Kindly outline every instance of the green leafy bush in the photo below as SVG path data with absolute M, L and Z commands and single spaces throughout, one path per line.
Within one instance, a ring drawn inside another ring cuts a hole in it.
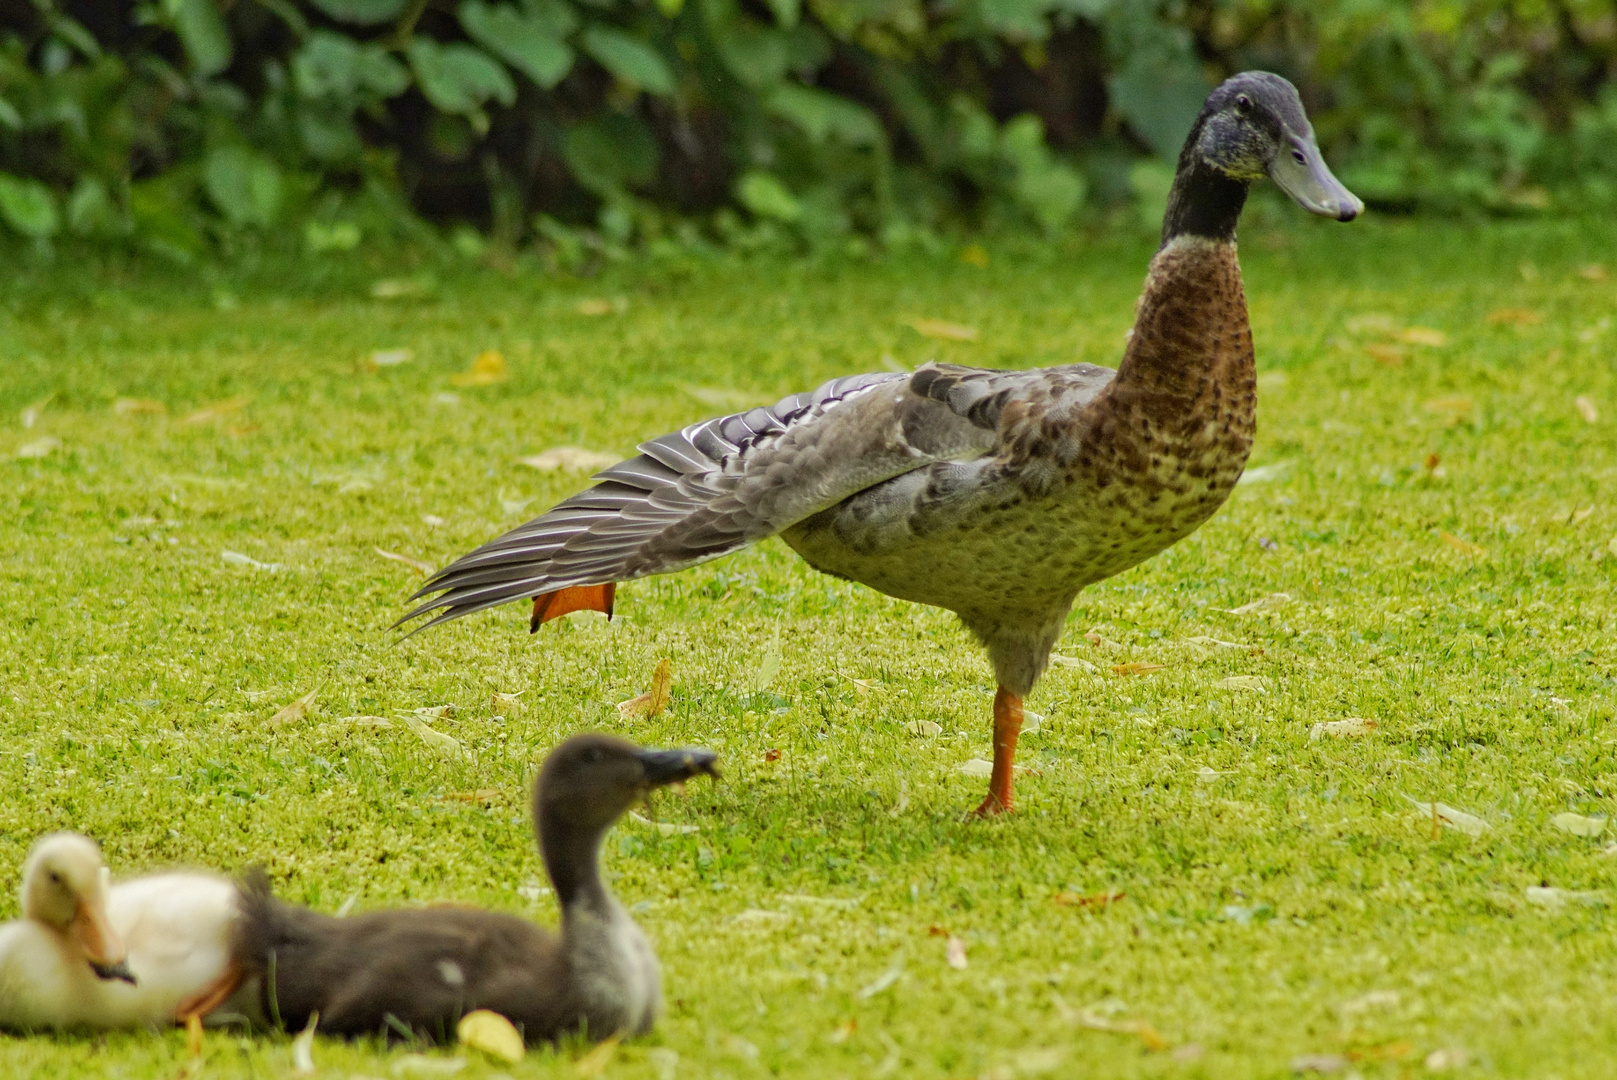
M 374 233 L 414 229 L 413 216 L 475 224 L 504 248 L 537 237 L 558 255 L 703 234 L 743 245 L 778 238 L 813 246 L 871 236 L 892 242 L 958 227 L 1007 224 L 1053 231 L 1123 198 L 1155 203 L 1161 170 L 1132 167 L 1143 158 L 1171 161 L 1210 84 L 1236 69 L 1268 67 L 1297 81 L 1344 179 L 1382 206 L 1507 210 L 1611 200 L 1617 193 L 1617 17 L 1607 1 L 1182 0 L 322 0 L 4 0 L 0 7 L 0 224 L 39 245 L 62 232 L 143 246 L 185 260 L 246 234 L 299 237 L 311 251 L 347 250 Z

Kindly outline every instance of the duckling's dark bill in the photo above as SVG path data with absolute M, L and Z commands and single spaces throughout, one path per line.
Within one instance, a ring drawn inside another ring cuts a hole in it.
M 95 961 L 90 961 L 90 967 L 98 978 L 107 981 L 118 980 L 126 982 L 132 985 L 136 985 L 137 981 L 135 976 L 128 966 L 127 961 L 120 961 L 116 963 L 106 963 Z
M 682 748 L 665 750 L 640 750 L 637 754 L 644 768 L 646 779 L 651 785 L 661 786 L 681 782 L 703 774 L 716 778 L 720 775 L 716 769 L 717 752 L 698 748 Z

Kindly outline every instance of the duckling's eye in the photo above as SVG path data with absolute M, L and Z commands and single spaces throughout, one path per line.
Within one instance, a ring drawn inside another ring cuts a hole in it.
M 62 879 L 59 873 L 53 870 L 48 873 L 49 880 L 55 885 L 62 885 Z
M 1235 103 L 1235 109 L 1238 115 L 1244 116 L 1248 114 L 1252 107 L 1252 102 L 1249 96 L 1245 94 L 1241 94 L 1237 96 Z

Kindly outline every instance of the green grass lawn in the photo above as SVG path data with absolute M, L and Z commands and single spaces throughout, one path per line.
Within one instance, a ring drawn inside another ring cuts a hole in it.
M 607 842 L 616 888 L 661 951 L 669 1009 L 654 1035 L 620 1047 L 610 1077 L 1287 1077 L 1302 1055 L 1338 1056 L 1365 1078 L 1423 1076 L 1434 1050 L 1478 1077 L 1610 1077 L 1617 1059 L 1614 835 L 1572 836 L 1551 818 L 1611 814 L 1617 795 L 1615 264 L 1609 224 L 1316 223 L 1291 213 L 1246 228 L 1243 255 L 1260 365 L 1260 427 L 1252 477 L 1206 527 L 1164 555 L 1082 594 L 1053 667 L 1027 702 L 1044 723 L 1022 740 L 1018 814 L 992 823 L 962 820 L 986 785 L 961 765 L 989 755 L 987 662 L 952 617 L 812 573 L 779 542 L 619 591 L 617 620 L 575 614 L 530 638 L 521 605 L 485 613 L 401 642 L 389 629 L 421 575 L 378 549 L 437 566 L 583 486 L 583 472 L 537 472 L 517 460 L 561 445 L 626 456 L 642 438 L 846 373 L 938 359 L 997 367 L 1116 361 L 1152 246 L 1147 239 L 991 244 L 986 268 L 941 255 L 870 262 L 701 261 L 655 264 L 581 280 L 438 266 L 418 296 L 372 299 L 372 282 L 417 273 L 405 259 L 192 273 L 70 260 L 13 266 L 0 323 L 0 913 L 14 917 L 16 872 L 35 835 L 68 827 L 98 838 L 116 875 L 176 864 L 269 868 L 283 896 L 324 909 L 464 900 L 554 923 L 525 809 L 534 764 L 565 734 L 587 728 L 722 751 L 725 780 L 660 797 L 647 814 L 693 833 L 625 821 Z M 186 1062 L 183 1033 L 0 1038 L 6 1077 L 176 1077 Z M 206 1076 L 291 1076 L 290 1041 L 208 1036 Z M 317 1041 L 314 1057 L 326 1077 L 428 1076 L 381 1047 Z M 470 1052 L 461 1076 L 576 1076 L 576 1045 L 503 1067 Z M 619 717 L 664 656 L 673 662 L 673 704 L 654 720 Z M 460 757 L 430 746 L 399 718 L 441 704 Z M 502 353 L 510 377 L 485 387 L 450 384 L 486 349 Z M 906 324 L 927 317 L 977 328 L 975 341 L 927 339 Z M 1432 824 L 1433 798 L 1487 822 L 1480 836 Z M 1309 738 L 1315 723 L 1373 719 L 1369 736 Z M 407 363 L 364 370 L 373 351 L 411 349 Z M 967 969 L 946 963 L 947 936 L 965 941 Z M 312 691 L 306 716 L 272 719 Z

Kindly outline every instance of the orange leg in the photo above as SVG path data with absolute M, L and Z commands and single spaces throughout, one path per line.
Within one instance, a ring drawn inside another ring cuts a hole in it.
M 243 972 L 233 960 L 214 983 L 181 1002 L 175 1009 L 175 1019 L 185 1023 L 189 1029 L 199 1029 L 200 1021 L 230 998 L 242 982 Z
M 530 633 L 534 633 L 546 622 L 577 610 L 591 610 L 603 612 L 610 619 L 613 613 L 616 583 L 608 583 L 601 585 L 576 586 L 534 596 L 534 605 L 530 625 Z
M 994 700 L 994 758 L 988 794 L 974 812 L 976 817 L 988 817 L 1011 811 L 1013 807 L 1013 765 L 1016 746 L 1023 719 L 1023 699 L 1000 686 Z

